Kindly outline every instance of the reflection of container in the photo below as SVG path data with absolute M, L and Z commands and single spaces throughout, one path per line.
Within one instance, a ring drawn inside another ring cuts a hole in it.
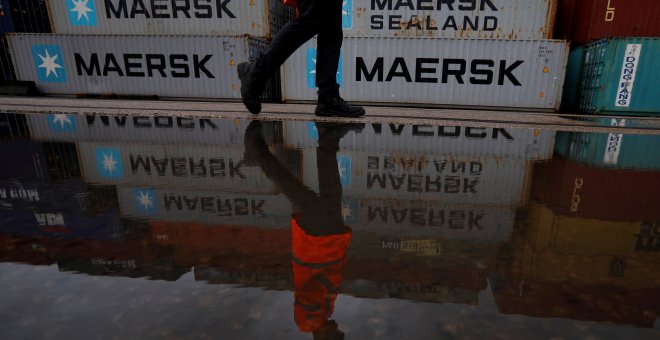
M 547 205 L 559 215 L 586 217 L 622 221 L 660 221 L 660 179 L 657 172 L 649 171 L 637 171 L 622 169 L 605 169 L 598 167 L 588 166 L 562 159 L 558 158 L 549 163 L 539 163 L 534 165 L 534 178 L 532 188 L 534 198 Z
M 438 40 L 383 38 L 347 38 L 343 40 L 342 54 L 337 78 L 341 88 L 342 96 L 351 101 L 420 105 L 442 105 L 554 110 L 559 108 L 568 52 L 566 42 L 551 40 L 521 41 L 453 39 Z M 283 85 L 283 98 L 288 101 L 311 101 L 316 99 L 315 75 L 316 43 L 314 38 L 292 55 L 284 66 Z
M 610 167 L 620 169 L 636 169 L 655 170 L 660 169 L 660 135 L 638 135 L 632 134 L 560 132 L 561 139 L 568 138 L 568 144 L 556 150 L 558 154 L 577 162 L 600 167 Z M 610 125 L 624 126 L 628 124 L 626 120 L 612 119 Z
M 639 36 L 660 36 L 660 24 L 657 19 L 657 15 L 660 11 L 660 3 L 656 0 L 561 0 L 559 4 L 555 34 L 555 38 L 569 40 L 574 44 L 580 44 L 603 38 L 612 37 Z
M 114 185 L 120 184 L 132 186 L 217 190 L 224 192 L 245 193 L 272 194 L 276 192 L 276 186 L 261 170 L 258 166 L 249 166 L 244 159 L 244 148 L 240 146 L 227 146 L 223 147 L 209 146 L 124 143 L 84 143 L 79 143 L 79 157 L 84 180 L 89 183 L 98 183 Z
M 163 36 L 98 36 L 13 34 L 8 37 L 18 80 L 35 81 L 38 89 L 44 93 L 61 94 L 108 94 L 150 96 L 240 99 L 240 94 L 236 63 L 255 58 L 257 54 L 267 43 L 255 39 L 244 37 L 193 36 L 187 37 Z M 270 87 L 265 97 L 274 98 L 274 93 Z
M 357 131 L 350 131 L 340 140 L 339 147 L 344 150 L 423 153 L 427 154 L 459 156 L 492 157 L 508 159 L 533 160 L 552 159 L 555 131 L 527 129 L 493 128 L 468 127 L 464 126 L 438 126 L 394 124 L 367 124 L 363 130 Z M 314 122 L 283 121 L 285 143 L 289 146 L 297 148 L 317 147 L 318 133 Z
M 169 35 L 225 35 L 230 36 L 249 35 L 259 37 L 271 37 L 293 16 L 292 9 L 285 6 L 278 0 L 247 1 L 243 0 L 203 1 L 181 1 L 180 5 L 173 1 L 122 1 L 94 0 L 84 1 L 88 10 L 82 17 L 73 12 L 69 1 L 50 0 L 49 4 L 55 33 L 84 34 L 94 34 Z
M 518 39 L 522 40 L 551 38 L 557 4 L 557 0 L 518 0 L 480 1 L 463 4 L 438 1 L 424 1 L 407 3 L 393 0 L 376 1 L 370 0 L 343 1 L 343 24 L 345 37 L 409 37 Z
M 48 164 L 44 150 L 44 146 L 40 143 L 25 139 L 0 139 L 0 177 L 4 180 L 47 180 L 49 177 Z
M 122 216 L 138 218 L 155 218 L 162 221 L 181 222 L 212 223 L 227 225 L 246 225 L 267 228 L 274 228 L 285 229 L 289 228 L 291 213 L 291 207 L 289 201 L 283 195 L 256 195 L 211 191 L 199 191 L 172 189 L 133 187 L 129 188 L 121 187 L 117 189 Z
M 226 119 L 195 118 L 159 115 L 153 116 L 125 116 L 58 114 L 36 114 L 27 116 L 32 138 L 37 140 L 83 142 L 83 141 L 100 142 L 126 141 L 133 142 L 143 142 L 163 144 L 206 144 L 215 146 L 244 145 L 244 133 L 250 121 L 246 120 Z M 282 131 L 281 122 L 263 121 L 262 128 L 267 144 L 279 143 L 282 138 Z
M 628 114 L 660 113 L 660 98 L 658 94 L 656 81 L 660 75 L 660 61 L 657 57 L 660 53 L 660 38 L 618 38 L 617 39 L 601 40 L 584 46 L 584 57 L 580 60 L 576 57 L 570 58 L 572 63 L 577 63 L 582 66 L 569 65 L 568 69 L 572 72 L 580 72 L 578 87 L 578 98 L 580 110 L 587 112 L 594 112 Z M 575 54 L 582 53 L 581 48 L 571 52 Z
M 532 169 L 527 161 L 499 159 L 494 157 L 456 156 L 436 154 L 387 152 L 347 151 L 340 150 L 337 155 L 340 177 L 344 195 L 373 198 L 392 198 L 416 200 L 422 199 L 467 204 L 485 204 L 509 206 L 516 206 L 525 204 L 528 194 L 528 171 Z M 317 169 L 317 149 L 308 148 L 303 150 L 303 183 L 314 189 L 318 188 L 319 173 Z

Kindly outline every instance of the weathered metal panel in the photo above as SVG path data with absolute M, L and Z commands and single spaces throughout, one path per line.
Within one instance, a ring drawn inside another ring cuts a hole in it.
M 660 11 L 660 3 L 656 0 L 560 0 L 558 9 L 555 38 L 571 40 L 575 44 L 581 44 L 604 38 L 633 36 L 638 37 L 655 37 L 660 36 L 660 22 L 656 19 Z
M 95 115 L 57 114 L 27 114 L 32 138 L 39 140 L 80 142 L 84 141 L 101 142 L 140 142 L 162 144 L 205 144 L 217 146 L 226 146 L 231 145 L 242 146 L 244 142 L 244 133 L 250 121 L 246 120 L 226 119 L 195 118 L 171 116 L 117 116 Z M 262 130 L 268 143 L 273 143 L 281 140 L 281 122 L 272 122 L 268 121 L 262 123 Z
M 483 1 L 475 0 L 458 2 L 454 1 L 428 0 L 416 1 L 374 0 L 344 0 L 342 18 L 345 37 L 412 37 L 457 38 L 516 39 L 542 39 L 551 38 L 558 0 L 491 0 Z
M 337 77 L 343 98 L 350 101 L 418 105 L 479 106 L 553 110 L 559 108 L 568 54 L 567 43 L 560 41 L 551 40 L 535 41 L 521 41 L 454 39 L 433 40 L 417 38 L 406 39 L 390 38 L 347 38 L 343 40 L 342 54 Z M 316 63 L 316 40 L 312 40 L 296 51 L 283 66 L 283 99 L 290 101 L 311 101 L 316 99 L 315 75 Z
M 579 88 L 580 109 L 587 112 L 613 112 L 617 114 L 660 114 L 660 96 L 658 96 L 657 80 L 660 76 L 660 48 L 660 38 L 618 38 L 595 42 L 585 46 L 584 59 L 571 61 L 582 63 Z M 578 68 L 570 66 L 570 71 L 575 72 Z
M 207 146 L 142 144 L 136 143 L 85 143 L 78 143 L 79 157 L 84 179 L 89 183 L 151 187 L 184 188 L 222 191 L 236 193 L 271 194 L 276 193 L 276 187 L 258 167 L 247 166 L 243 158 L 245 148 L 227 146 L 223 147 Z
M 63 0 L 50 0 L 49 4 L 55 33 L 78 34 L 156 35 L 249 35 L 257 37 L 271 37 L 294 15 L 291 8 L 283 5 L 280 0 L 228 0 L 164 1 L 154 0 L 150 1 L 128 0 L 89 0 L 85 1 Z
M 425 153 L 437 155 L 494 157 L 511 159 L 532 160 L 543 160 L 552 158 L 555 136 L 556 132 L 552 131 L 532 129 L 488 128 L 448 126 L 405 125 L 401 124 L 367 124 L 364 129 L 357 131 L 350 131 L 340 139 L 339 145 L 342 150 Z M 314 122 L 283 121 L 285 143 L 291 147 L 302 148 L 312 148 L 318 145 L 318 132 Z
M 133 187 L 118 187 L 118 195 L 122 216 L 126 217 L 155 219 L 159 221 L 178 222 L 190 222 L 223 225 L 231 225 L 254 226 L 272 228 L 286 228 L 290 227 L 291 206 L 288 200 L 283 195 L 255 195 L 214 191 L 194 191 L 186 189 L 173 189 Z
M 265 43 L 245 37 L 192 37 L 156 36 L 88 36 L 66 35 L 12 34 L 8 38 L 18 80 L 36 81 L 37 88 L 44 93 L 61 94 L 75 94 L 80 93 L 158 96 L 239 99 L 240 95 L 236 64 L 255 57 L 258 50 L 264 47 Z
M 340 151 L 336 154 L 343 195 L 349 196 L 375 198 L 395 198 L 414 200 L 426 199 L 465 204 L 520 206 L 525 205 L 526 179 L 530 162 L 522 160 L 507 160 L 475 156 L 452 156 L 437 154 L 409 153 L 392 151 L 386 152 Z M 318 189 L 320 177 L 317 165 L 316 148 L 303 149 L 303 183 L 314 190 Z

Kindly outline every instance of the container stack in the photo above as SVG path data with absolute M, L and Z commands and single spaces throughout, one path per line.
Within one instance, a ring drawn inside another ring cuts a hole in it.
M 610 115 L 651 115 L 656 116 L 660 114 L 660 105 L 656 82 L 660 74 L 660 62 L 656 56 L 660 53 L 660 25 L 656 18 L 660 10 L 660 2 L 653 0 L 616 0 L 602 1 L 590 0 L 584 1 L 564 0 L 560 3 L 556 37 L 570 40 L 574 45 L 570 55 L 566 84 L 564 88 L 565 98 L 561 108 L 566 111 L 577 111 Z
M 51 94 L 105 94 L 168 97 L 240 99 L 240 87 L 236 70 L 237 63 L 255 58 L 259 52 L 267 46 L 267 41 L 292 16 L 292 10 L 277 0 L 240 1 L 236 0 L 216 1 L 153 1 L 149 2 L 125 0 L 67 0 L 48 2 L 55 34 L 15 34 L 8 37 L 18 80 L 35 81 L 39 91 Z M 278 78 L 276 74 L 266 93 L 264 100 L 278 100 Z
M 555 110 L 559 108 L 567 55 L 567 45 L 564 41 L 546 40 L 552 36 L 557 0 L 525 0 L 439 1 L 344 0 L 343 5 L 344 40 L 337 79 L 343 98 L 353 102 L 384 103 L 391 105 L 493 107 L 533 110 Z M 283 99 L 291 102 L 316 100 L 315 77 L 316 41 L 312 40 L 294 54 L 283 67 Z
M 10 81 L 16 79 L 7 42 L 4 35 L 15 32 L 47 33 L 51 32 L 51 27 L 48 15 L 47 5 L 45 0 L 0 0 L 0 81 Z

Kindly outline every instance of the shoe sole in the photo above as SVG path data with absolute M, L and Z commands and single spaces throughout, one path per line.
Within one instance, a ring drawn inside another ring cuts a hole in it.
M 366 110 L 362 109 L 359 113 L 351 115 L 347 115 L 346 113 L 337 111 L 326 111 L 322 112 L 317 109 L 314 113 L 318 116 L 325 117 L 335 117 L 354 118 L 358 118 L 363 116 L 366 114 Z

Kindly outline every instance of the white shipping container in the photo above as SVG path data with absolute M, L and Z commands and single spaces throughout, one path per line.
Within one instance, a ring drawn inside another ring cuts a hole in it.
M 284 6 L 281 0 L 111 0 L 50 0 L 49 5 L 54 33 L 80 34 L 157 35 L 249 35 L 257 37 L 271 37 L 293 16 L 292 8 Z
M 508 240 L 513 229 L 516 209 L 510 206 L 490 205 L 466 205 L 449 202 L 426 200 L 381 199 L 359 198 L 346 198 L 346 207 L 351 212 L 347 222 L 354 231 L 370 231 L 379 235 L 409 239 L 440 238 L 451 240 L 490 242 L 498 242 Z
M 237 63 L 255 58 L 259 50 L 265 46 L 265 42 L 245 37 L 109 36 L 30 34 L 12 34 L 7 36 L 18 80 L 35 81 L 40 92 L 54 94 L 108 94 L 153 96 L 240 99 L 240 86 L 236 69 Z
M 451 156 L 435 154 L 392 152 L 370 152 L 341 150 L 336 154 L 343 195 L 354 197 L 419 200 L 428 200 L 466 204 L 520 206 L 526 204 L 528 187 L 526 180 L 531 170 L 530 163 L 524 160 L 507 160 L 499 158 L 472 156 Z M 315 148 L 303 149 L 303 183 L 318 192 L 320 176 L 317 165 L 317 152 Z
M 343 43 L 337 78 L 343 99 L 354 102 L 387 103 L 402 105 L 433 105 L 512 108 L 534 110 L 555 110 L 559 108 L 568 54 L 567 42 L 555 40 L 528 40 L 508 41 L 502 40 L 395 38 L 345 38 Z M 283 66 L 283 99 L 291 102 L 316 100 L 316 40 L 312 39 L 296 51 Z
M 95 143 L 83 142 L 78 144 L 79 159 L 84 180 L 89 183 L 174 188 L 192 188 L 208 190 L 217 190 L 221 192 L 260 194 L 275 194 L 277 190 L 275 184 L 266 177 L 258 166 L 247 166 L 243 158 L 244 148 L 240 146 L 226 146 L 220 147 L 210 146 L 164 145 L 129 143 Z
M 131 141 L 161 144 L 207 144 L 217 146 L 226 146 L 231 145 L 242 146 L 244 142 L 244 133 L 250 120 L 197 118 L 176 116 L 113 116 L 90 114 L 86 115 L 70 114 L 27 114 L 32 139 L 51 141 L 65 141 L 76 142 L 87 141 L 100 142 Z M 269 143 L 273 141 L 276 135 L 281 136 L 281 122 L 262 122 L 263 130 Z
M 269 228 L 289 228 L 290 224 L 291 208 L 289 201 L 283 195 L 257 195 L 230 193 L 215 191 L 196 191 L 158 188 L 142 187 L 118 187 L 118 198 L 122 216 L 132 218 L 144 218 L 170 222 L 191 222 L 218 225 L 230 225 L 255 226 Z
M 392 124 L 366 124 L 362 131 L 351 130 L 341 139 L 339 145 L 342 150 L 425 153 L 437 155 L 488 156 L 512 159 L 531 160 L 548 160 L 552 158 L 556 132 L 546 130 L 511 128 L 487 128 L 452 126 L 439 126 Z M 285 143 L 290 147 L 299 148 L 312 148 L 317 146 L 318 134 L 315 122 L 283 121 Z
M 443 38 L 470 38 L 535 40 L 551 38 L 557 7 L 557 0 L 472 0 L 454 1 L 432 0 L 410 1 L 382 0 L 343 0 L 343 18 L 344 37 L 420 37 Z

